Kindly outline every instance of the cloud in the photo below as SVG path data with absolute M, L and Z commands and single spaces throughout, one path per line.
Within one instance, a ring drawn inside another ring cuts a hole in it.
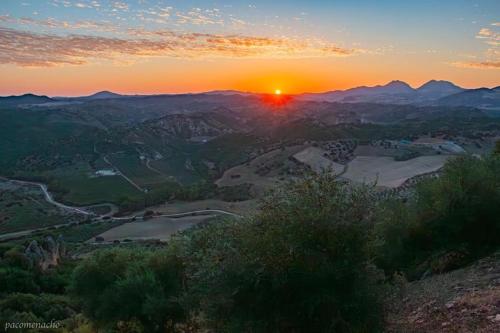
M 120 38 L 80 35 L 61 36 L 52 34 L 45 34 L 0 27 L 0 64 L 14 64 L 20 66 L 35 66 L 42 67 L 66 64 L 77 65 L 85 64 L 97 59 L 119 60 L 124 57 L 128 61 L 132 61 L 136 57 L 182 57 L 186 58 L 207 57 L 226 57 L 235 58 L 248 57 L 281 58 L 290 57 L 297 58 L 312 57 L 345 56 L 356 54 L 359 50 L 344 48 L 325 42 L 319 41 L 234 35 L 223 35 L 200 33 L 181 33 L 168 30 L 150 31 L 139 29 L 129 29 L 128 34 L 129 38 Z
M 118 27 L 107 21 L 102 21 L 100 22 L 88 20 L 84 20 L 73 22 L 63 21 L 52 18 L 42 19 L 37 19 L 29 17 L 14 18 L 14 17 L 7 15 L 0 15 L 0 23 L 4 22 L 6 23 L 28 25 L 35 25 L 50 28 L 78 29 L 84 29 L 98 31 L 105 31 L 109 32 L 118 30 Z
M 494 62 L 485 61 L 483 62 L 454 62 L 450 64 L 454 66 L 462 68 L 483 69 L 500 69 L 500 61 Z
M 89 5 L 84 3 L 75 3 L 74 6 L 78 8 L 91 8 L 93 7 Z
M 209 9 L 203 10 L 200 8 L 193 8 L 192 10 L 186 13 L 178 12 L 176 14 L 177 19 L 177 23 L 182 24 L 205 25 L 224 25 L 224 21 L 221 17 L 219 9 Z
M 70 7 L 74 7 L 83 9 L 84 8 L 92 8 L 97 9 L 102 6 L 100 4 L 97 0 L 88 1 L 90 0 L 82 0 L 77 2 L 73 2 L 66 0 L 52 0 L 51 4 L 54 6 L 59 7 L 59 4 L 60 5 L 67 8 Z
M 113 1 L 112 4 L 113 9 L 119 11 L 128 11 L 129 9 L 129 5 L 127 3 L 120 1 Z
M 477 61 L 457 61 L 449 64 L 456 67 L 464 68 L 479 69 L 500 69 L 500 34 L 498 30 L 497 26 L 500 26 L 500 23 L 495 22 L 490 25 L 495 28 L 481 28 L 476 35 L 476 38 L 483 41 L 488 46 L 484 53 L 482 57 L 484 59 Z
M 500 33 L 496 32 L 489 28 L 483 28 L 477 33 L 476 38 L 485 40 L 486 43 L 493 46 L 499 46 L 500 44 Z

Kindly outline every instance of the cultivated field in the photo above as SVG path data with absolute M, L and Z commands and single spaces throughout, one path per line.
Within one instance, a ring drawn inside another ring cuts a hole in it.
M 211 209 L 223 210 L 241 215 L 247 215 L 257 211 L 257 204 L 256 200 L 250 200 L 234 202 L 228 202 L 216 199 L 207 199 L 205 200 L 200 200 L 188 202 L 183 201 L 171 202 L 151 207 L 147 209 L 163 214 L 174 214 L 192 211 Z
M 132 198 L 141 197 L 142 193 L 120 176 L 92 177 L 95 171 L 85 164 L 81 163 L 70 167 L 57 169 L 44 173 L 45 176 L 56 179 L 55 184 L 49 182 L 49 190 L 58 196 L 52 185 L 55 185 L 59 188 L 66 190 L 60 199 L 80 206 L 91 205 L 104 202 L 119 202 L 122 197 L 128 197 Z
M 215 182 L 219 186 L 233 186 L 248 183 L 253 185 L 252 189 L 254 193 L 261 194 L 267 190 L 271 189 L 279 184 L 285 177 L 288 169 L 296 167 L 291 160 L 290 162 L 289 157 L 308 147 L 308 145 L 296 145 L 298 146 L 285 147 L 282 149 L 276 149 L 263 154 L 244 164 L 242 164 L 225 171 L 222 177 Z
M 344 166 L 338 163 L 332 161 L 324 156 L 326 152 L 322 149 L 315 147 L 309 147 L 293 155 L 294 158 L 303 163 L 311 167 L 312 170 L 318 173 L 325 171 L 330 171 L 335 174 L 339 174 L 343 172 Z
M 405 161 L 395 161 L 392 157 L 378 156 L 358 156 L 348 164 L 347 171 L 341 176 L 347 179 L 358 182 L 372 183 L 376 181 L 378 186 L 389 187 L 398 187 L 408 179 L 418 175 L 439 170 L 450 156 L 442 155 L 435 155 L 431 156 L 422 156 Z
M 179 231 L 184 230 L 208 219 L 214 216 L 212 215 L 205 215 L 201 216 L 192 216 L 180 218 L 169 218 L 163 217 L 153 218 L 149 220 L 126 223 L 106 231 L 98 236 L 103 238 L 106 241 L 123 240 L 127 239 L 132 240 L 158 239 L 163 240 L 168 240 L 170 236 Z

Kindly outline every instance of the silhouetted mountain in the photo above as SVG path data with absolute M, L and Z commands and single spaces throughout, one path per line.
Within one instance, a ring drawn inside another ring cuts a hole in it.
M 83 97 L 86 99 L 102 99 L 117 98 L 126 97 L 126 96 L 115 93 L 108 91 L 101 91 L 89 96 Z
M 42 96 L 31 94 L 23 94 L 25 95 L 15 96 L 0 97 L 0 106 L 11 106 L 33 104 L 41 104 L 50 102 L 54 101 L 52 99 L 46 96 Z
M 411 93 L 415 90 L 414 89 L 406 83 L 402 81 L 396 80 L 395 80 L 383 86 L 377 86 L 370 88 L 369 87 L 367 92 L 375 94 L 398 94 Z
M 210 95 L 222 95 L 227 96 L 236 95 L 240 95 L 244 96 L 255 95 L 252 93 L 239 91 L 237 90 L 214 90 L 216 91 L 211 91 L 203 93 L 203 94 Z
M 468 106 L 479 107 L 497 107 L 498 103 L 498 97 L 494 92 L 498 92 L 497 88 L 491 89 L 486 88 L 467 90 L 456 85 L 449 81 L 435 80 L 431 80 L 415 90 L 403 81 L 392 81 L 388 84 L 371 87 L 359 87 L 341 91 L 335 91 L 313 94 L 303 94 L 297 97 L 302 100 L 353 103 L 401 104 L 436 105 Z
M 439 80 L 439 81 L 435 80 L 431 80 L 424 84 L 420 87 L 416 89 L 418 93 L 427 99 L 432 98 L 439 98 L 447 96 L 461 92 L 465 90 L 465 89 L 458 86 L 448 81 Z
M 404 96 L 415 93 L 415 90 L 406 83 L 401 81 L 396 80 L 384 85 L 379 85 L 371 87 L 363 86 L 344 90 L 340 90 L 322 93 L 310 94 L 303 94 L 299 96 L 299 99 L 306 100 L 337 102 L 378 102 L 378 97 L 383 97 L 391 99 L 395 96 Z
M 459 93 L 448 96 L 442 98 L 437 101 L 439 105 L 454 106 L 469 106 L 481 108 L 500 108 L 500 87 L 496 87 L 492 89 L 483 88 L 467 90 Z

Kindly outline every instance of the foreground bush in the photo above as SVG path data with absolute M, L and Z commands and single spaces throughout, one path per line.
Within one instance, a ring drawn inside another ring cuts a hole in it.
M 75 269 L 72 280 L 71 291 L 82 307 L 84 314 L 99 326 L 115 329 L 119 327 L 133 327 L 132 332 L 168 332 L 172 330 L 175 324 L 183 319 L 183 312 L 176 297 L 180 294 L 181 287 L 181 264 L 167 252 L 152 253 L 148 251 L 115 249 L 98 252 L 84 261 Z
M 261 213 L 251 220 L 212 224 L 197 231 L 187 233 L 174 243 L 184 257 L 187 277 L 187 293 L 184 301 L 187 308 L 200 311 L 206 318 L 208 324 L 218 332 L 376 332 L 380 314 L 378 310 L 376 293 L 367 266 L 366 243 L 372 224 L 370 210 L 373 201 L 366 188 L 350 189 L 336 181 L 332 176 L 323 175 L 294 184 L 268 197 L 263 203 Z
M 483 159 L 478 159 L 471 157 L 460 157 L 447 162 L 440 178 L 423 182 L 417 189 L 416 198 L 406 205 L 399 202 L 386 203 L 379 211 L 374 246 L 377 262 L 380 266 L 389 271 L 402 270 L 416 278 L 425 270 L 441 271 L 453 268 L 492 251 L 500 246 L 500 164 L 500 157 L 491 156 Z
M 63 295 L 68 282 L 68 274 L 74 267 L 71 262 L 63 261 L 59 266 L 43 271 L 30 265 L 28 258 L 23 253 L 23 247 L 17 244 L 2 243 L 0 251 L 0 327 L 6 327 L 6 323 L 18 322 L 43 323 L 48 323 L 52 321 L 62 321 L 74 315 L 77 310 L 67 296 Z

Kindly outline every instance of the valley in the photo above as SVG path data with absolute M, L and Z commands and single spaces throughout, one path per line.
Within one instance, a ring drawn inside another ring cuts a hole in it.
M 453 213 L 440 203 L 476 193 L 496 191 L 498 165 L 492 152 L 498 149 L 500 137 L 500 112 L 480 99 L 496 102 L 489 92 L 479 95 L 476 105 L 444 105 L 440 101 L 460 92 L 446 84 L 433 82 L 415 93 L 399 84 L 312 96 L 301 95 L 281 97 L 233 92 L 180 95 L 125 96 L 107 92 L 85 97 L 59 99 L 32 95 L 0 98 L 0 249 L 6 248 L 0 261 L 8 266 L 15 259 L 39 279 L 74 264 L 78 268 L 68 268 L 76 279 L 86 264 L 111 256 L 110 262 L 90 266 L 99 271 L 111 268 L 113 277 L 121 259 L 124 267 L 147 265 L 160 268 L 158 281 L 166 281 L 162 270 L 176 268 L 162 260 L 181 260 L 183 277 L 202 285 L 217 284 L 206 292 L 232 284 L 223 272 L 229 269 L 229 276 L 252 277 L 252 289 L 263 283 L 259 274 L 264 270 L 273 272 L 287 266 L 304 249 L 301 275 L 333 246 L 332 261 L 319 267 L 335 268 L 336 277 L 347 268 L 335 256 L 346 256 L 349 269 L 375 280 L 364 297 L 376 290 L 378 303 L 370 308 L 384 311 L 386 330 L 397 332 L 404 328 L 425 325 L 412 316 L 429 319 L 425 327 L 440 328 L 440 323 L 419 300 L 438 305 L 441 318 L 457 317 L 455 308 L 447 308 L 451 298 L 470 306 L 468 291 L 450 291 L 461 277 L 452 272 L 442 280 L 440 274 L 461 267 L 482 255 L 437 241 L 455 233 L 453 221 L 463 221 L 459 214 L 437 229 L 426 225 L 434 208 L 446 211 L 437 217 Z M 491 279 L 486 279 L 479 298 L 487 312 L 487 318 L 469 316 L 464 325 L 493 328 L 494 309 L 490 299 Z M 352 265 L 352 254 L 367 257 L 378 266 Z M 488 200 L 464 199 L 463 207 Z M 0 277 L 24 281 L 4 270 Z M 475 280 L 482 268 L 472 267 L 470 274 Z M 317 293 L 315 286 L 306 286 L 307 296 Z M 479 232 L 487 243 L 492 231 Z M 91 281 L 101 273 L 92 273 L 83 280 Z M 435 283 L 441 285 L 439 293 L 433 293 Z M 477 234 L 469 228 L 464 237 Z M 326 289 L 334 286 L 330 277 Z M 268 261 L 268 266 L 253 266 Z M 155 284 L 148 280 L 144 288 Z M 63 277 L 64 284 L 73 278 Z M 423 296 L 415 294 L 422 288 Z
M 417 99 L 394 104 L 390 97 L 382 105 L 378 99 L 401 94 L 414 94 L 401 83 L 390 83 L 386 86 L 360 89 L 349 92 L 286 97 L 286 103 L 270 104 L 265 96 L 237 93 L 176 95 L 126 96 L 108 93 L 86 97 L 57 99 L 33 95 L 0 98 L 0 168 L 3 176 L 17 181 L 10 184 L 40 187 L 43 205 L 53 206 L 55 217 L 47 226 L 60 224 L 67 214 L 76 216 L 77 220 L 100 220 L 104 217 L 123 221 L 150 211 L 157 215 L 219 209 L 245 215 L 255 210 L 257 201 L 272 189 L 310 174 L 328 172 L 351 184 L 372 183 L 381 191 L 396 189 L 423 175 L 439 171 L 446 160 L 464 154 L 484 154 L 491 151 L 500 134 L 500 117 L 493 109 L 480 107 L 438 105 L 441 98 L 464 92 L 445 83 L 433 81 L 419 90 Z M 23 231 L 22 223 L 15 227 L 4 227 L 6 231 Z M 12 197 L 3 194 L 2 198 L 9 204 L 17 205 Z M 44 228 L 48 222 L 40 222 L 37 227 Z M 331 97 L 337 95 L 349 101 Z

